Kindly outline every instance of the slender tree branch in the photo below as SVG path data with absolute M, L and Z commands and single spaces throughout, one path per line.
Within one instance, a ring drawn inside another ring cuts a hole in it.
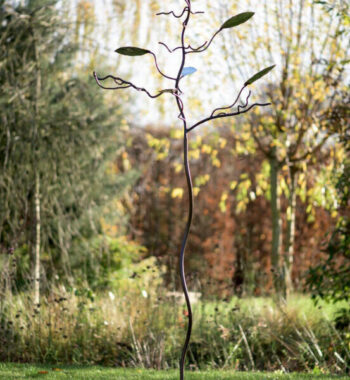
M 138 91 L 144 92 L 151 98 L 157 98 L 162 95 L 166 93 L 170 93 L 173 95 L 177 94 L 177 91 L 174 89 L 167 89 L 159 91 L 158 94 L 152 95 L 149 91 L 144 88 L 140 87 L 138 87 L 132 83 L 124 80 L 122 78 L 116 77 L 112 75 L 108 75 L 104 77 L 98 77 L 96 73 L 97 72 L 93 72 L 94 77 L 98 86 L 102 88 L 102 89 L 111 90 L 118 90 L 122 89 L 133 88 Z M 112 79 L 117 85 L 117 87 L 110 87 L 104 86 L 101 82 L 108 79 Z
M 295 155 L 298 150 L 299 147 L 301 143 L 303 138 L 307 131 L 307 128 L 305 127 L 301 127 L 298 134 L 297 141 L 292 146 L 290 152 L 290 156 L 291 156 Z
M 258 146 L 259 148 L 263 153 L 266 157 L 270 157 L 270 155 L 271 155 L 269 151 L 265 149 L 255 132 L 253 124 L 251 124 L 251 132 L 254 140 Z
M 235 112 L 233 113 L 225 113 L 214 116 L 211 116 L 200 121 L 195 124 L 186 130 L 189 132 L 196 128 L 200 125 L 209 121 L 214 120 L 221 118 L 231 117 L 240 115 L 248 112 L 255 107 L 260 106 L 258 107 L 263 107 L 271 105 L 271 103 L 254 103 L 248 108 L 244 110 Z
M 292 158 L 289 160 L 294 163 L 302 161 L 308 157 L 309 155 L 313 155 L 319 151 L 323 146 L 326 142 L 330 136 L 328 135 L 321 140 L 321 141 L 315 148 L 307 152 L 301 156 L 300 157 Z

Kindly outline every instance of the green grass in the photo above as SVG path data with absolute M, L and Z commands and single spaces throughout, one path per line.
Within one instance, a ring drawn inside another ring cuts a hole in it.
M 323 318 L 333 319 L 339 309 L 348 307 L 347 302 L 340 302 L 336 304 L 328 303 L 322 300 L 318 300 L 318 304 L 316 307 L 310 296 L 296 293 L 289 296 L 287 305 L 283 305 L 284 309 L 290 312 L 293 311 L 302 316 L 306 315 L 309 319 L 312 318 L 316 319 Z M 242 311 L 251 313 L 252 310 L 259 314 L 262 314 L 268 310 L 276 310 L 276 305 L 271 297 L 248 297 L 242 298 L 232 297 L 229 303 L 225 305 L 222 301 L 210 302 L 205 300 L 204 305 L 207 313 L 213 313 L 215 308 L 219 305 L 224 309 L 229 309 L 238 305 Z M 200 300 L 198 304 L 194 305 L 194 309 L 200 309 L 202 305 Z
M 179 377 L 177 371 L 157 371 L 137 369 L 117 369 L 94 366 L 59 366 L 55 368 L 51 366 L 43 365 L 12 364 L 0 363 L 0 379 L 8 380 L 21 379 L 44 379 L 53 380 L 57 379 L 96 380 L 172 380 L 177 380 Z M 329 380 L 333 379 L 342 380 L 349 379 L 349 376 L 322 375 L 310 374 L 301 374 L 257 373 L 250 373 L 218 371 L 210 371 L 208 372 L 186 372 L 185 380 L 269 380 L 307 380 L 312 379 Z

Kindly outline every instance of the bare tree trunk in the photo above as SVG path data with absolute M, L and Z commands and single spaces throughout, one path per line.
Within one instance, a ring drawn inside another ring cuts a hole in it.
M 272 242 L 271 259 L 273 274 L 274 285 L 277 297 L 279 298 L 285 296 L 285 289 L 283 276 L 282 269 L 280 264 L 281 258 L 282 236 L 282 223 L 280 213 L 280 199 L 278 193 L 278 183 L 279 163 L 276 156 L 272 155 L 270 158 L 270 176 L 271 198 L 272 224 Z
M 34 256 L 34 306 L 37 306 L 40 302 L 40 253 L 41 235 L 40 237 L 41 231 L 40 206 L 40 180 L 39 175 L 40 174 L 36 173 L 35 182 L 35 233 Z
M 287 297 L 293 290 L 292 273 L 294 258 L 295 227 L 296 213 L 296 188 L 297 174 L 296 169 L 293 165 L 289 170 L 290 180 L 289 198 L 288 202 L 287 219 L 286 244 L 285 247 L 284 270 L 286 285 L 286 289 Z
M 34 103 L 34 109 L 35 113 L 33 129 L 33 163 L 34 189 L 34 223 L 35 223 L 33 244 L 34 254 L 34 306 L 36 307 L 40 302 L 40 269 L 41 265 L 40 260 L 41 238 L 41 219 L 40 214 L 41 214 L 40 191 L 40 174 L 38 166 L 39 133 L 40 135 L 39 126 L 39 102 L 41 95 L 41 74 L 39 50 L 38 49 L 35 31 L 33 31 L 34 46 L 36 69 L 36 87 Z

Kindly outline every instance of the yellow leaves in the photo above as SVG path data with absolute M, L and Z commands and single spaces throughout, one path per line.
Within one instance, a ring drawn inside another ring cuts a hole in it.
M 269 183 L 268 181 L 269 177 L 270 167 L 269 161 L 265 160 L 262 165 L 262 167 L 261 172 L 256 174 L 256 184 L 257 182 L 256 190 L 256 194 L 257 196 L 261 196 L 266 192 L 267 192 L 269 188 Z
M 199 187 L 202 186 L 203 186 L 210 180 L 210 176 L 209 174 L 205 174 L 205 175 L 200 176 L 195 179 L 195 185 Z
M 338 214 L 339 213 L 335 210 L 334 209 L 331 213 L 331 217 L 334 219 L 337 218 Z
M 241 155 L 246 153 L 246 149 L 245 148 L 239 141 L 236 141 L 235 148 L 238 155 Z
M 157 160 L 161 160 L 165 159 L 168 155 L 170 147 L 170 143 L 169 139 L 165 138 L 161 138 L 159 139 L 152 136 L 151 134 L 147 133 L 146 136 L 147 142 L 149 146 L 150 147 L 154 149 L 156 153 L 156 158 Z
M 237 31 L 236 34 L 238 38 L 238 39 L 243 40 L 244 38 L 244 34 L 240 33 L 242 32 Z
M 227 198 L 228 200 L 228 195 L 227 191 L 224 191 L 222 194 L 221 199 L 219 205 L 219 207 L 222 213 L 225 213 L 227 209 L 226 204 Z
M 174 199 L 177 198 L 182 199 L 184 191 L 182 188 L 174 188 L 171 193 L 171 197 Z
M 169 187 L 165 186 L 160 186 L 159 189 L 159 193 L 162 195 L 167 194 L 169 193 L 171 189 Z
M 298 56 L 295 56 L 294 61 L 294 65 L 299 66 L 301 63 L 301 58 L 298 54 Z
M 194 187 L 193 190 L 193 194 L 195 197 L 198 196 L 199 192 L 200 192 L 200 188 L 198 187 Z
M 233 190 L 235 189 L 238 183 L 237 181 L 233 181 L 231 182 L 230 183 L 230 189 Z
M 125 132 L 129 131 L 129 126 L 127 120 L 124 118 L 123 117 L 120 123 L 120 129 L 121 131 L 125 131 Z
M 286 183 L 285 178 L 281 177 L 279 181 L 278 191 L 278 195 L 281 196 L 282 192 L 286 194 L 287 191 L 288 193 L 288 187 Z
M 177 163 L 174 165 L 175 169 L 175 173 L 177 173 L 177 174 L 181 172 L 183 167 L 183 165 L 179 163 Z
M 213 157 L 212 160 L 212 165 L 219 168 L 221 167 L 221 163 L 219 159 L 215 157 Z
M 193 98 L 190 98 L 188 104 L 189 102 L 189 107 L 192 109 L 196 109 L 201 108 L 201 102 L 199 98 L 197 97 Z
M 172 128 L 170 132 L 170 137 L 173 139 L 182 139 L 183 137 L 183 131 L 177 128 Z
M 108 223 L 106 221 L 104 218 L 101 218 L 100 221 L 102 230 L 104 234 L 108 236 L 113 237 L 117 236 L 119 232 L 119 229 L 117 225 Z
M 195 140 L 192 139 L 189 145 L 189 148 L 194 150 L 195 149 L 200 149 L 202 144 L 202 137 L 197 135 Z
M 237 204 L 236 209 L 236 213 L 239 214 L 245 212 L 246 208 L 246 202 L 244 201 L 239 201 Z
M 315 215 L 314 217 L 313 213 L 310 213 L 307 218 L 307 223 L 311 224 L 312 223 L 315 221 Z
M 152 13 L 157 13 L 161 10 L 160 9 L 158 2 L 154 0 L 152 0 L 150 5 Z
M 189 158 L 192 159 L 199 159 L 200 157 L 200 151 L 199 149 L 196 149 L 189 151 Z
M 131 168 L 131 164 L 128 157 L 128 153 L 127 152 L 123 152 L 122 154 L 122 158 L 123 170 L 125 171 L 129 171 Z
M 246 141 L 250 139 L 251 135 L 250 132 L 244 132 L 240 134 L 242 135 L 241 136 L 242 140 L 246 140 Z M 246 126 L 247 130 L 250 126 L 248 125 Z
M 204 144 L 203 144 L 201 149 L 202 153 L 211 154 L 211 153 L 213 149 L 210 145 Z
M 95 19 L 95 12 L 94 7 L 91 1 L 83 0 L 78 2 L 76 11 L 77 19 L 76 18 L 75 39 L 77 43 L 81 33 L 83 38 L 83 41 L 85 41 L 87 36 L 88 36 L 93 32 Z M 83 28 L 80 27 L 83 26 Z
M 219 146 L 221 149 L 225 148 L 225 147 L 227 144 L 227 140 L 224 138 L 220 137 L 219 140 Z
M 299 174 L 298 183 L 300 187 L 302 187 L 306 186 L 306 178 L 305 173 L 301 173 Z

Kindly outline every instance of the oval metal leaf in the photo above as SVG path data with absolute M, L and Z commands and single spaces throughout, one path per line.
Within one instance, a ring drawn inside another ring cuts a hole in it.
M 266 68 L 262 70 L 256 74 L 247 81 L 245 82 L 245 86 L 251 85 L 253 83 L 267 74 L 277 65 L 273 65 L 271 66 Z
M 232 17 L 228 20 L 222 25 L 221 30 L 223 29 L 230 28 L 237 26 L 249 20 L 255 13 L 253 12 L 244 12 Z
M 181 74 L 181 78 L 183 78 L 185 76 L 190 75 L 196 72 L 197 70 L 196 68 L 192 67 L 184 67 Z
M 121 47 L 114 51 L 117 53 L 122 55 L 131 56 L 141 56 L 151 52 L 148 50 L 136 47 Z

